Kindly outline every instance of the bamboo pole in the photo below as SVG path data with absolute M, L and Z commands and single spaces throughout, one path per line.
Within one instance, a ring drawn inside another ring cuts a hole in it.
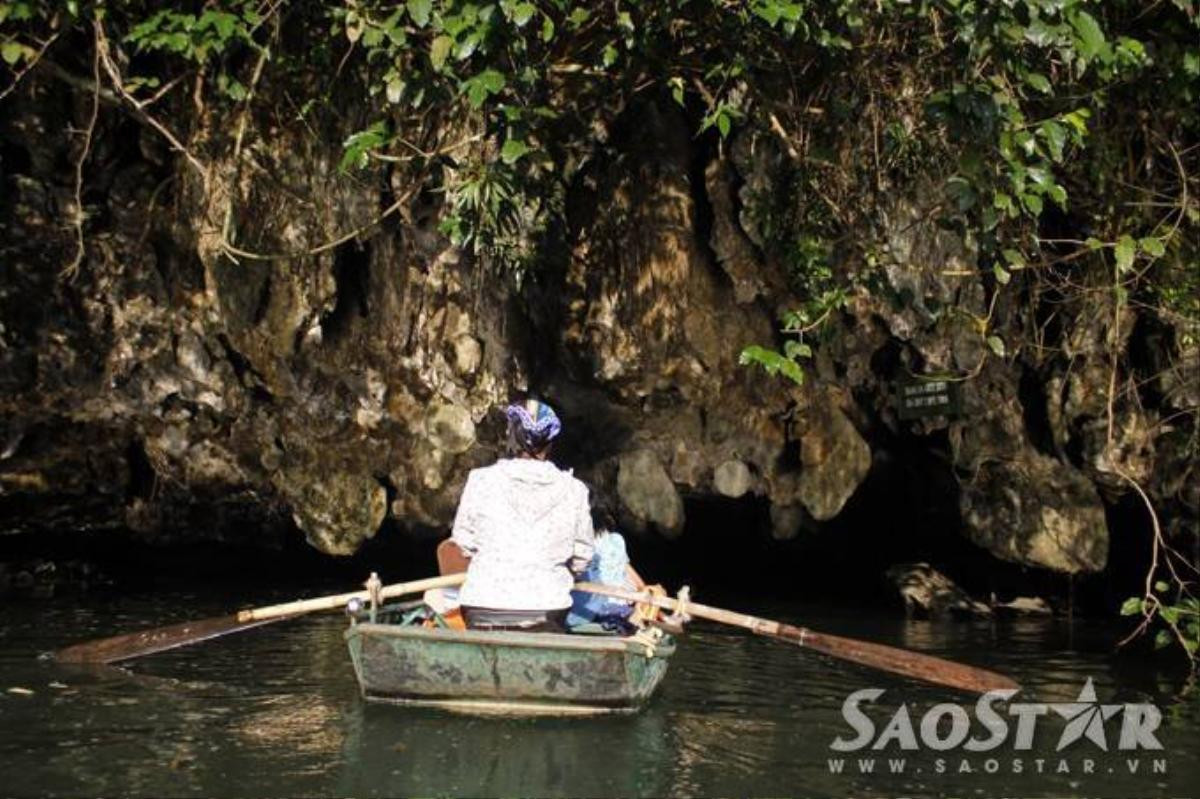
M 346 593 L 284 603 L 264 607 L 242 610 L 236 614 L 238 622 L 264 621 L 284 617 L 342 608 L 352 600 L 368 601 L 370 597 L 369 591 L 361 590 Z M 421 593 L 431 589 L 460 586 L 465 580 L 465 573 L 453 574 L 385 586 L 380 590 L 380 598 L 384 600 L 406 595 Z

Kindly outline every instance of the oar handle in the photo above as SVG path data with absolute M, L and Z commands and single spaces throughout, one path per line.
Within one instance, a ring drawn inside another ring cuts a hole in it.
M 238 611 L 237 622 L 263 621 L 286 616 L 296 615 L 342 607 L 354 599 L 368 602 L 370 595 L 367 590 L 352 592 Z M 466 579 L 465 572 L 436 577 L 384 586 L 379 593 L 381 599 L 387 599 L 424 592 L 431 589 L 460 586 Z
M 697 603 L 689 600 L 683 602 L 672 597 L 655 595 L 649 592 L 639 592 L 591 582 L 580 582 L 575 584 L 574 590 L 602 595 L 630 602 L 651 604 L 666 610 L 744 628 L 761 635 L 778 635 L 782 626 L 779 622 Z

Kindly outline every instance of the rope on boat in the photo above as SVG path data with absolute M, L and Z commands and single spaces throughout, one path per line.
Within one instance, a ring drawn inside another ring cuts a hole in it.
M 690 601 L 690 587 L 685 585 L 678 591 L 676 599 L 676 608 L 669 620 L 681 624 L 685 623 L 691 620 L 690 616 L 687 612 L 687 607 Z
M 640 629 L 629 638 L 630 641 L 644 646 L 644 656 L 649 659 L 654 657 L 656 653 L 658 644 L 660 643 L 664 635 L 663 631 L 659 629 L 651 627 L 646 627 Z
M 376 615 L 381 603 L 382 582 L 376 572 L 371 572 L 370 576 L 364 584 L 369 596 L 370 608 L 370 619 L 373 624 L 376 620 Z

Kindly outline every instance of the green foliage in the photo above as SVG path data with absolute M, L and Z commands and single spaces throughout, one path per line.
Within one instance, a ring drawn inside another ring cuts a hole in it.
M 787 343 L 793 346 L 782 354 L 758 345 L 746 346 L 739 355 L 739 363 L 743 365 L 757 364 L 770 375 L 781 375 L 797 385 L 804 385 L 804 372 L 798 361 L 799 357 L 811 357 L 811 351 L 794 340 Z
M 519 179 L 514 163 L 520 158 L 513 155 L 521 146 L 510 140 L 506 145 L 509 150 L 509 158 L 491 162 L 473 160 L 457 171 L 455 181 L 446 188 L 451 204 L 440 225 L 440 230 L 456 245 L 471 249 L 475 254 L 485 256 L 493 263 L 509 270 L 519 279 L 524 273 L 533 256 L 530 246 L 530 231 L 538 232 L 538 206 L 534 200 L 518 189 Z
M 1154 583 L 1152 590 L 1142 597 L 1131 597 L 1125 600 L 1120 609 L 1120 616 L 1142 616 L 1144 626 L 1154 625 L 1154 645 L 1157 650 L 1176 645 L 1194 666 L 1200 647 L 1200 600 L 1193 596 L 1187 584 L 1172 584 L 1162 579 Z
M 0 43 L 0 58 L 7 64 L 11 66 L 16 65 L 22 61 L 27 61 L 33 58 L 36 53 L 32 48 L 14 39 L 7 39 Z
M 1175 318 L 1199 320 L 1195 287 L 1196 244 L 1184 240 L 1200 221 L 1193 193 L 1165 221 L 1154 203 L 1180 196 L 1175 164 L 1158 163 L 1147 194 L 1111 200 L 1134 176 L 1114 176 L 1137 157 L 1114 140 L 1166 153 L 1165 140 L 1190 159 L 1200 116 L 1200 52 L 1196 3 L 1186 0 L 1148 6 L 1134 0 L 839 0 L 819 3 L 808 0 L 630 0 L 601 4 L 579 0 L 340 0 L 334 3 L 266 5 L 248 0 L 164 4 L 133 0 L 119 4 L 0 0 L 0 62 L 14 72 L 30 62 L 53 28 L 84 42 L 96 17 L 126 50 L 127 90 L 155 89 L 192 70 L 203 90 L 240 103 L 249 97 L 253 63 L 282 23 L 303 47 L 274 63 L 268 79 L 285 84 L 297 121 L 334 125 L 344 146 L 339 168 L 354 180 L 391 170 L 435 186 L 443 200 L 438 221 L 447 235 L 506 267 L 525 268 L 561 211 L 564 181 L 589 157 L 597 127 L 636 99 L 657 97 L 677 105 L 703 137 L 728 153 L 743 132 L 781 145 L 773 186 L 748 188 L 745 215 L 753 220 L 764 259 L 783 268 L 800 304 L 784 321 L 782 339 L 819 347 L 821 333 L 850 296 L 890 291 L 879 277 L 880 245 L 862 237 L 863 222 L 888 196 L 930 183 L 944 194 L 938 221 L 979 241 L 981 271 L 997 290 L 1019 292 L 1043 264 L 1064 256 L 1039 236 L 1047 218 L 1084 218 L 1096 251 L 1077 263 L 1100 265 L 1122 302 L 1150 304 Z M 1020 340 L 985 326 L 980 335 L 997 357 L 1020 351 Z M 1139 113 L 1113 113 L 1117 102 L 1137 108 Z M 361 129 L 345 136 L 347 119 Z
M 503 74 L 493 69 L 487 69 L 480 73 L 464 80 L 462 84 L 462 92 L 468 98 L 470 105 L 473 109 L 479 109 L 489 97 L 500 93 L 506 85 L 506 80 Z
M 838 4 L 838 19 L 822 18 L 828 37 L 813 28 L 814 11 L 801 4 L 765 3 L 751 6 L 772 27 L 792 18 L 797 37 L 825 43 L 875 29 L 875 42 L 897 42 L 882 32 L 884 17 L 907 33 L 889 54 L 893 63 L 921 63 L 922 80 L 900 82 L 921 103 L 922 117 L 916 122 L 901 102 L 879 101 L 887 74 L 836 56 L 836 43 L 818 64 L 840 77 L 826 83 L 824 124 L 807 124 L 809 154 L 804 168 L 763 196 L 751 197 L 749 210 L 769 256 L 788 267 L 793 289 L 812 307 L 830 287 L 879 298 L 886 287 L 874 272 L 880 259 L 871 241 L 853 240 L 864 228 L 855 210 L 879 206 L 879 191 L 938 179 L 945 189 L 940 222 L 974 238 L 981 246 L 980 268 L 989 270 L 997 291 L 1006 290 L 1016 279 L 1042 281 L 1036 265 L 1062 257 L 1037 234 L 1046 216 L 1091 219 L 1091 228 L 1104 231 L 1096 249 L 1112 253 L 1117 270 L 1116 296 L 1123 301 L 1152 303 L 1173 319 L 1191 320 L 1181 330 L 1182 346 L 1191 345 L 1200 317 L 1182 272 L 1197 265 L 1196 247 L 1184 244 L 1177 225 L 1166 224 L 1147 197 L 1132 197 L 1121 208 L 1103 197 L 1128 151 L 1112 151 L 1112 102 L 1143 107 L 1142 119 L 1157 127 L 1173 127 L 1178 116 L 1186 129 L 1196 132 L 1196 81 L 1179 78 L 1200 73 L 1196 31 L 1200 18 L 1193 3 L 1176 4 L 1182 12 L 1152 15 L 1136 3 L 1071 0 L 987 3 L 958 0 L 951 2 L 879 3 L 872 9 L 853 4 Z M 1020 343 L 981 322 L 983 340 L 992 354 L 1004 358 Z M 838 162 L 846 140 L 870 124 L 871 138 L 859 137 L 857 163 Z M 1173 211 L 1194 226 L 1200 213 L 1183 203 Z M 1126 128 L 1125 136 L 1157 135 L 1160 151 L 1168 153 L 1163 134 L 1149 134 Z M 1157 101 L 1149 103 L 1132 86 L 1156 89 Z M 1109 118 L 1107 130 L 1093 131 L 1098 116 Z M 822 162 L 828 163 L 822 175 L 812 174 Z M 1139 119 L 1126 111 L 1120 123 Z M 1099 257 L 1080 264 L 1103 264 Z
M 727 102 L 720 102 L 703 117 L 699 132 L 703 133 L 710 128 L 715 127 L 723 140 L 729 136 L 735 119 L 743 116 L 742 112 L 734 105 Z
M 50 10 L 44 3 L 28 0 L 0 0 L 0 64 L 14 70 L 22 68 L 32 63 L 37 58 L 38 52 L 36 41 L 27 35 L 28 29 L 36 23 L 43 22 Z M 75 10 L 70 10 L 69 14 L 74 14 Z
M 223 54 L 235 42 L 252 43 L 251 31 L 261 20 L 257 10 L 259 4 L 250 0 L 224 4 L 219 7 L 210 7 L 198 13 L 189 13 L 173 9 L 160 10 L 132 27 L 124 38 L 140 52 L 166 52 L 196 63 L 204 63 Z
M 369 162 L 369 156 L 371 152 L 382 148 L 390 139 L 387 122 L 379 121 L 367 128 L 351 135 L 343 143 L 343 156 L 339 166 L 344 171 L 352 167 L 360 169 L 365 168 Z

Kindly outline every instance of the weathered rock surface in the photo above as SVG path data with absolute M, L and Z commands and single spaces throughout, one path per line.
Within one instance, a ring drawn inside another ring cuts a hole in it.
M 684 510 L 681 498 L 662 464 L 652 450 L 641 449 L 621 456 L 618 467 L 617 480 L 617 492 L 623 506 L 632 517 L 634 525 L 645 529 L 646 525 L 653 525 L 666 536 L 675 537 L 682 531 L 684 520 Z
M 1022 615 L 1043 616 L 1052 615 L 1054 611 L 1050 604 L 1040 597 L 1031 597 L 1019 596 L 1009 601 L 996 604 L 994 609 L 998 612 L 1016 615 Z
M 371 477 L 335 473 L 328 476 L 313 477 L 313 470 L 278 472 L 275 476 L 275 485 L 291 505 L 296 525 L 306 533 L 309 543 L 322 551 L 335 555 L 352 555 L 364 539 L 373 537 L 383 520 L 387 507 L 385 489 Z
M 802 465 L 797 486 L 797 496 L 811 515 L 818 520 L 828 520 L 837 515 L 868 473 L 871 463 L 870 447 L 829 395 L 821 394 L 800 416 L 797 431 Z
M 1021 408 L 1011 386 L 989 369 L 968 387 L 966 398 L 969 422 L 955 422 L 949 430 L 955 462 L 963 474 L 959 504 L 968 537 L 1001 558 L 1069 573 L 1101 571 L 1107 562 L 1108 532 L 1102 501 L 1094 484 L 1078 468 L 1038 452 L 1028 440 Z
M 989 606 L 974 599 L 948 577 L 935 569 L 928 562 L 898 564 L 888 569 L 885 576 L 896 586 L 908 614 L 935 618 L 951 616 L 985 616 L 991 613 Z
M 1100 571 L 1107 564 L 1108 534 L 1103 507 L 1096 489 L 1083 475 L 1044 456 L 1031 455 L 1016 462 L 983 464 L 977 478 L 964 488 L 960 504 L 968 535 L 977 543 L 1003 558 L 1068 573 Z
M 425 431 L 430 441 L 437 450 L 453 454 L 465 453 L 476 441 L 476 427 L 469 411 L 459 406 L 448 404 L 438 404 L 431 407 L 425 419 Z
M 784 160 L 771 138 L 739 133 L 724 153 L 703 148 L 678 107 L 649 99 L 624 113 L 566 181 L 566 224 L 547 266 L 519 288 L 438 234 L 438 192 L 420 191 L 371 233 L 315 254 L 267 260 L 231 256 L 194 178 L 145 127 L 103 105 L 89 162 L 84 258 L 77 274 L 63 274 L 76 243 L 63 221 L 74 204 L 71 170 L 86 112 L 66 85 L 38 72 L 4 103 L 0 120 L 0 241 L 5 271 L 0 289 L 0 525 L 4 530 L 129 528 L 148 538 L 294 534 L 294 525 L 322 552 L 347 555 L 392 519 L 408 527 L 446 528 L 468 471 L 501 454 L 503 421 L 494 409 L 522 391 L 540 394 L 559 407 L 568 429 L 557 455 L 600 493 L 620 500 L 619 516 L 634 529 L 672 537 L 685 533 L 688 497 L 760 498 L 769 504 L 771 535 L 784 541 L 842 513 L 871 471 L 874 436 L 916 437 L 943 454 L 962 486 L 947 502 L 960 508 L 966 535 L 999 557 L 1069 573 L 1102 569 L 1108 551 L 1103 507 L 1137 480 L 1178 508 L 1200 508 L 1190 434 L 1165 420 L 1200 394 L 1195 372 L 1161 369 L 1154 379 L 1162 411 L 1122 406 L 1111 432 L 1106 417 L 1112 352 L 1129 346 L 1138 319 L 1068 331 L 1066 361 L 991 356 L 977 319 L 1016 330 L 1031 324 L 1002 300 L 993 308 L 976 247 L 934 219 L 939 199 L 923 186 L 895 194 L 862 232 L 877 242 L 886 292 L 854 294 L 833 319 L 802 389 L 736 363 L 746 345 L 777 343 L 777 311 L 803 301 L 790 293 L 784 267 L 769 260 L 750 198 L 773 192 Z M 339 176 L 336 147 L 250 121 L 244 168 L 215 164 L 214 201 L 241 197 L 230 230 L 239 247 L 266 252 L 300 252 L 369 223 L 410 186 L 379 186 Z M 966 418 L 900 422 L 892 403 L 892 382 L 908 373 L 965 374 Z M 327 133 L 337 143 L 362 120 L 349 97 L 345 130 Z M 1113 318 L 1099 299 L 1094 318 Z
M 718 493 L 726 497 L 737 498 L 746 494 L 753 485 L 753 477 L 748 466 L 740 460 L 728 460 L 717 466 L 713 476 L 713 486 Z

